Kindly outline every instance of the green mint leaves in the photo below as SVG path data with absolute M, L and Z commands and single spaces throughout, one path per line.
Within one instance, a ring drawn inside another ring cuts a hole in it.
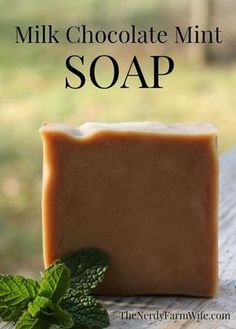
M 95 249 L 84 249 L 65 257 L 64 257 L 55 262 L 63 263 L 70 269 L 71 273 L 70 283 L 70 287 L 75 289 L 79 291 L 83 294 L 89 294 L 103 281 L 105 273 L 109 266 L 109 260 L 107 255 L 103 252 L 99 250 Z
M 50 324 L 48 322 L 44 321 L 44 319 L 40 317 L 35 317 L 37 318 L 32 317 L 27 311 L 23 313 L 23 314 L 19 319 L 16 324 L 16 328 L 15 326 L 16 329 L 22 328 L 20 329 L 44 329 L 49 329 L 50 328 Z
M 74 323 L 74 329 L 87 328 L 105 328 L 109 326 L 109 319 L 107 311 L 102 306 L 94 297 L 90 295 L 97 286 L 103 281 L 105 273 L 109 266 L 109 260 L 107 255 L 101 251 L 94 249 L 85 249 L 73 254 L 58 260 L 57 263 L 63 263 L 70 268 L 71 274 L 70 288 L 62 299 L 61 304 L 63 308 L 67 309 L 70 314 L 72 314 Z
M 39 285 L 37 281 L 36 281 L 19 276 L 14 277 L 10 275 L 6 276 L 0 275 L 0 314 L 4 321 L 16 321 L 25 309 L 27 309 L 28 304 L 36 297 L 39 289 Z
M 42 278 L 39 282 L 19 276 L 0 276 L 0 314 L 3 320 L 16 322 L 16 329 L 43 329 L 50 328 L 50 324 L 60 325 L 63 329 L 72 328 L 74 324 L 71 314 L 64 310 L 59 306 L 59 303 L 69 287 L 70 277 L 70 270 L 63 264 L 55 264 L 55 265 L 46 270 Z
M 70 289 L 66 295 L 62 300 L 62 307 L 68 310 L 69 313 L 72 314 L 74 323 L 74 329 L 87 328 L 105 328 L 109 326 L 109 319 L 107 311 L 103 308 L 101 304 L 92 296 L 78 293 L 75 289 Z
M 56 303 L 58 303 L 63 295 L 64 295 L 69 287 L 70 279 L 70 270 L 63 264 L 56 264 L 52 266 L 51 266 L 46 270 L 44 275 L 39 283 L 40 284 L 40 288 L 38 294 L 39 296 L 43 296 L 46 297 Z
M 51 325 L 55 325 L 60 328 L 69 329 L 69 328 L 76 329 L 104 328 L 109 326 L 109 320 L 108 313 L 96 299 L 91 294 L 98 284 L 103 280 L 105 273 L 109 266 L 109 261 L 107 255 L 101 251 L 94 249 L 85 249 L 63 258 L 56 260 L 45 272 L 39 282 L 19 276 L 6 276 L 0 275 L 0 315 L 4 321 L 12 321 L 16 322 L 16 329 L 49 329 Z

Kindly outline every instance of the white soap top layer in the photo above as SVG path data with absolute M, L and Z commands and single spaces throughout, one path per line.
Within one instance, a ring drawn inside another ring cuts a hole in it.
M 176 123 L 167 125 L 157 122 L 129 122 L 109 123 L 105 123 L 87 122 L 78 127 L 74 128 L 63 124 L 57 123 L 44 123 L 42 127 L 40 128 L 40 132 L 60 132 L 65 133 L 71 135 L 75 137 L 85 137 L 93 135 L 99 132 L 106 131 L 129 132 L 137 132 L 157 134 L 180 135 L 216 135 L 217 131 L 215 127 L 211 124 L 207 123 Z

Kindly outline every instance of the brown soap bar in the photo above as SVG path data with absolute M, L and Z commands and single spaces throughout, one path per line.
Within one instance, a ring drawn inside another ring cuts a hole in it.
M 218 160 L 216 144 L 216 130 L 211 124 L 179 124 L 165 125 L 155 122 L 109 124 L 87 123 L 77 128 L 72 128 L 59 124 L 45 124 L 40 130 L 43 142 L 44 154 L 43 187 L 43 240 L 45 267 L 57 258 L 82 248 L 89 247 L 99 248 L 110 255 L 111 267 L 97 293 L 107 295 L 160 294 L 179 294 L 201 296 L 214 296 L 217 289 L 218 274 L 217 253 L 217 208 L 218 186 Z

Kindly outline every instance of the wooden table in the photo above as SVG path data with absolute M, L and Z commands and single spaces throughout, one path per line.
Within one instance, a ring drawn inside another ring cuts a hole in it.
M 182 328 L 188 328 L 192 329 L 199 328 L 207 329 L 216 328 L 236 328 L 236 147 L 223 155 L 220 160 L 220 187 L 219 210 L 219 288 L 217 296 L 211 299 L 187 297 L 163 297 L 159 296 L 110 298 L 106 297 L 101 299 L 107 308 L 109 312 L 111 320 L 111 329 L 118 329 L 122 328 L 129 329 L 150 329 L 159 328 L 163 329 Z M 203 320 L 198 322 L 192 319 L 176 320 L 165 320 L 159 321 L 153 317 L 158 315 L 157 310 L 161 314 L 165 311 L 173 317 L 178 313 L 183 317 L 188 312 L 198 315 L 221 317 L 220 320 Z M 132 316 L 137 318 L 129 319 L 125 316 Z M 121 319 L 122 312 L 126 312 Z M 221 316 L 226 317 L 224 321 Z M 227 320 L 227 316 L 232 317 Z M 142 316 L 147 318 L 143 320 Z
M 222 156 L 220 162 L 220 188 L 219 211 L 219 288 L 217 296 L 211 299 L 187 297 L 169 297 L 159 296 L 110 298 L 106 297 L 101 298 L 102 303 L 104 303 L 109 312 L 111 320 L 111 329 L 151 329 L 158 328 L 162 329 L 185 328 L 193 329 L 200 328 L 207 329 L 236 328 L 236 147 Z M 192 319 L 176 320 L 158 320 L 153 317 L 162 314 L 166 311 L 170 316 L 188 316 L 188 312 L 193 315 L 201 315 L 218 317 L 230 315 L 231 319 L 221 320 L 205 320 L 197 321 Z M 0 328 L 9 329 L 15 327 L 2 324 Z M 124 316 L 137 317 L 136 319 L 121 318 L 122 311 Z M 141 317 L 147 317 L 143 320 Z

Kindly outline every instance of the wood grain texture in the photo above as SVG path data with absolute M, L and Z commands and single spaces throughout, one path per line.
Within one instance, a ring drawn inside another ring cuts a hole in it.
M 111 317 L 111 329 L 118 329 L 122 328 L 133 329 L 148 329 L 161 328 L 159 329 L 186 328 L 195 329 L 204 328 L 211 329 L 216 328 L 220 329 L 225 328 L 231 329 L 236 327 L 236 147 L 223 155 L 220 160 L 220 184 L 219 207 L 219 288 L 217 296 L 211 299 L 187 297 L 166 297 L 162 296 L 138 297 L 127 297 L 119 298 L 103 297 L 101 300 L 108 309 Z M 164 320 L 160 321 L 154 318 L 157 312 L 161 313 L 164 311 L 169 312 L 173 315 L 179 312 L 182 317 L 189 312 L 198 315 L 203 311 L 206 316 L 220 317 L 220 319 L 210 320 L 203 320 L 197 321 L 193 319 L 173 320 Z M 121 319 L 121 313 L 126 311 L 138 317 L 135 319 Z M 226 317 L 230 315 L 230 319 L 222 319 L 222 315 Z M 142 319 L 141 316 L 152 317 L 147 319 Z M 229 312 L 229 315 L 224 314 Z
M 211 299 L 187 297 L 166 297 L 162 296 L 132 297 L 125 297 L 121 298 L 113 297 L 105 297 L 101 298 L 101 302 L 107 307 L 111 318 L 111 329 L 152 329 L 156 328 L 165 329 L 187 328 L 192 329 L 224 329 L 222 328 L 232 329 L 236 328 L 236 147 L 222 156 L 220 160 L 220 187 L 219 210 L 219 288 L 217 296 Z M 204 311 L 209 316 L 225 316 L 225 313 L 229 313 L 231 318 L 223 320 L 207 320 L 197 321 L 193 319 L 173 320 L 165 320 L 160 321 L 154 318 L 146 319 L 140 317 L 152 317 L 157 315 L 157 310 L 160 314 L 165 311 L 169 312 L 173 315 L 179 313 L 182 317 L 189 312 L 193 312 L 197 315 Z M 135 319 L 121 319 L 121 313 L 126 311 L 138 317 Z M 0 328 L 9 329 L 13 328 L 12 324 L 5 324 L 1 323 Z

